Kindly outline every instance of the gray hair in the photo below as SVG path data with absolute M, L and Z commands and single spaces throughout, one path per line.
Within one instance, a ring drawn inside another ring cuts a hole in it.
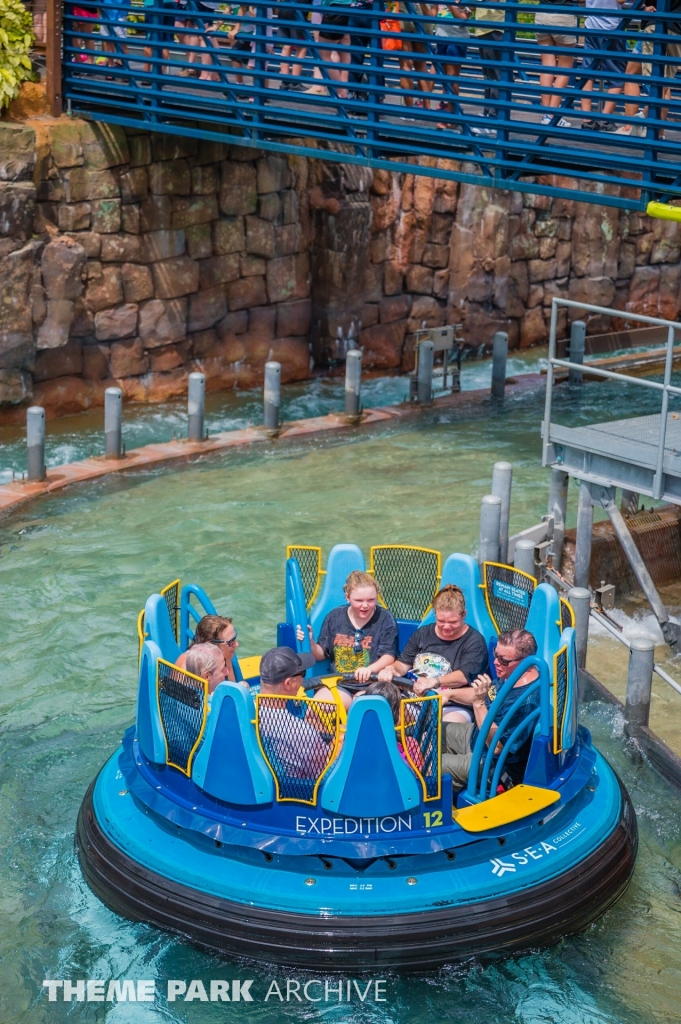
M 213 643 L 195 644 L 187 653 L 186 664 L 187 671 L 201 678 L 207 678 L 208 673 L 213 671 L 219 667 L 221 652 Z
M 497 643 L 513 648 L 518 656 L 522 659 L 532 656 L 537 653 L 537 644 L 535 639 L 529 631 L 522 629 L 513 629 L 502 633 L 498 636 Z

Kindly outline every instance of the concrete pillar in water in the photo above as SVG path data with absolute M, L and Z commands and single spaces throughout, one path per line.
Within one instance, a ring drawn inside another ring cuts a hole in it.
M 640 733 L 642 728 L 648 725 L 649 719 L 654 661 L 654 644 L 652 640 L 645 638 L 634 638 L 630 644 L 630 649 L 627 682 L 625 710 L 625 722 L 628 734 L 634 736 Z
M 512 484 L 512 474 L 513 468 L 510 462 L 501 461 L 494 464 L 492 483 L 492 494 L 498 496 L 501 500 L 499 540 L 499 561 L 506 564 L 508 559 L 508 538 L 510 507 Z
M 515 546 L 514 565 L 517 569 L 531 576 L 536 578 L 535 553 L 535 541 L 526 538 L 522 538 L 517 541 Z
M 551 475 L 548 508 L 548 514 L 554 517 L 554 528 L 552 549 L 553 561 L 553 568 L 560 571 L 564 541 L 567 506 L 569 475 L 561 469 L 551 469 Z
M 494 398 L 503 398 L 505 393 L 506 372 L 506 368 L 508 349 L 508 333 L 500 331 L 494 334 L 493 339 L 493 360 L 492 373 L 491 396 Z
M 116 386 L 105 389 L 105 453 L 107 457 L 119 459 L 122 457 L 122 390 Z
M 347 352 L 346 361 L 345 388 L 345 415 L 356 420 L 360 415 L 361 403 L 361 380 L 362 354 L 360 349 L 354 349 Z
M 43 408 L 38 406 L 32 406 L 27 409 L 27 426 L 26 430 L 27 450 L 28 480 L 39 481 L 45 479 L 45 412 Z
M 499 539 L 501 508 L 501 497 L 492 494 L 482 497 L 480 525 L 478 561 L 481 567 L 485 561 L 494 562 L 499 562 Z
M 579 485 L 579 500 L 576 535 L 575 554 L 574 585 L 578 587 L 588 588 L 592 540 L 593 518 L 593 510 L 591 494 L 591 484 L 580 480 Z
M 569 361 L 576 363 L 583 364 L 585 351 L 585 345 L 586 325 L 584 321 L 577 320 L 572 323 L 571 328 Z M 574 369 L 570 369 L 568 379 L 570 384 L 582 384 L 583 375 L 581 370 Z
M 586 662 L 591 596 L 588 589 L 580 587 L 573 587 L 568 594 L 568 600 L 573 610 L 575 617 L 575 623 L 577 658 L 578 668 L 585 668 Z
M 264 396 L 264 427 L 272 431 L 278 431 L 279 427 L 280 396 L 281 388 L 281 364 L 275 361 L 265 363 Z
M 188 398 L 188 439 L 200 441 L 204 439 L 205 380 L 205 374 L 198 372 L 194 372 L 189 375 Z
M 420 344 L 418 350 L 417 400 L 419 404 L 428 405 L 432 403 L 432 385 L 434 354 L 434 345 L 432 341 L 427 340 Z

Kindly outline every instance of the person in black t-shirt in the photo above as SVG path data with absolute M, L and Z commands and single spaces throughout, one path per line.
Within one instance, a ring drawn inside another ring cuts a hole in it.
M 348 576 L 344 589 L 349 604 L 331 610 L 324 620 L 316 643 L 309 625 L 311 650 L 317 661 L 330 659 L 334 671 L 340 674 L 353 673 L 359 682 L 368 682 L 372 673 L 377 673 L 393 663 L 398 652 L 398 629 L 393 615 L 386 609 L 378 606 L 378 591 L 376 581 L 365 572 L 355 571 Z
M 443 721 L 472 723 L 473 692 L 470 684 L 480 674 L 488 671 L 488 657 L 486 641 L 480 633 L 465 622 L 465 597 L 460 588 L 454 585 L 446 585 L 433 598 L 435 624 L 422 625 L 412 634 L 399 659 L 379 673 L 379 680 L 390 680 L 395 675 L 403 675 L 410 670 L 420 677 L 414 685 L 415 694 L 419 694 L 429 689 L 439 690 L 445 707 Z

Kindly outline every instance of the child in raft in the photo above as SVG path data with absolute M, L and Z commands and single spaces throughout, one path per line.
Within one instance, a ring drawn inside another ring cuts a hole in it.
M 372 576 L 362 571 L 353 571 L 349 575 L 344 586 L 344 592 L 348 603 L 331 610 L 324 619 L 317 641 L 313 637 L 312 627 L 308 626 L 311 651 L 317 661 L 330 660 L 333 672 L 340 674 L 352 673 L 359 682 L 368 682 L 372 673 L 377 673 L 393 663 L 398 653 L 398 628 L 393 615 L 386 609 L 378 605 L 378 586 Z M 297 633 L 299 641 L 303 636 L 303 631 L 299 626 Z

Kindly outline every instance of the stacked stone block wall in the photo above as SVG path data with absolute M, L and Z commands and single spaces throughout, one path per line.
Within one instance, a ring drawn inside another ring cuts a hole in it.
M 267 359 L 281 361 L 283 382 L 307 379 L 316 368 L 342 363 L 348 345 L 361 345 L 366 370 L 406 371 L 412 368 L 415 333 L 421 327 L 460 322 L 465 343 L 477 353 L 489 346 L 494 330 L 508 329 L 512 348 L 545 343 L 554 294 L 618 308 L 621 318 L 590 317 L 589 332 L 628 326 L 628 311 L 677 318 L 681 280 L 681 226 L 607 206 L 459 184 L 436 176 L 446 163 L 423 159 L 430 176 L 375 170 L 292 156 L 72 119 L 39 117 L 23 123 L 0 122 L 0 414 L 5 421 L 22 419 L 28 401 L 43 403 L 51 416 L 102 405 L 104 388 L 118 383 L 129 401 L 158 401 L 185 393 L 188 372 L 205 371 L 209 389 L 260 384 Z M 569 329 L 564 311 L 559 322 L 562 336 Z

